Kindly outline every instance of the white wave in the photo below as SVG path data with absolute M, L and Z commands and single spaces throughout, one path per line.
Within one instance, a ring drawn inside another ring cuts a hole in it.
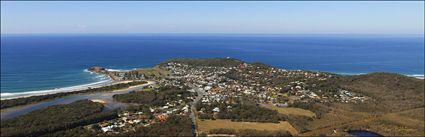
M 116 72 L 124 72 L 129 71 L 131 70 L 118 69 L 106 69 L 107 71 Z
M 420 79 L 424 79 L 425 78 L 424 74 L 414 74 L 410 75 L 407 75 L 407 76 L 416 78 Z
M 42 95 L 58 93 L 63 92 L 70 92 L 87 89 L 90 88 L 95 88 L 103 86 L 110 85 L 114 83 L 115 82 L 110 79 L 106 80 L 105 80 L 92 83 L 79 85 L 67 87 L 59 88 L 44 90 L 30 91 L 14 93 L 1 93 L 1 100 L 7 99 L 11 99 L 15 98 L 33 96 L 38 95 Z
M 412 75 L 408 74 L 401 74 L 409 77 L 412 77 L 420 79 L 424 79 L 425 78 L 424 74 L 410 74 Z M 359 75 L 368 74 L 366 73 L 350 73 L 338 72 L 334 72 L 337 74 L 350 76 L 351 75 Z
M 94 77 L 101 80 L 104 80 L 110 78 L 106 75 L 98 75 Z
M 93 74 L 95 73 L 90 71 L 87 69 L 82 70 L 85 72 L 91 73 L 89 74 Z
M 87 69 L 82 70 L 85 72 L 87 72 L 91 74 L 96 76 L 94 78 L 101 80 L 111 79 L 110 78 L 109 76 L 105 74 L 101 74 L 92 72 Z
M 101 74 L 96 74 L 95 78 L 99 79 L 100 81 L 95 82 L 86 84 L 72 86 L 59 88 L 45 90 L 27 91 L 25 92 L 11 93 L 0 91 L 1 92 L 0 94 L 1 100 L 7 99 L 11 99 L 15 98 L 32 96 L 39 95 L 51 94 L 63 92 L 69 92 L 87 89 L 90 88 L 95 88 L 103 86 L 110 85 L 115 83 L 109 76 Z M 91 72 L 86 69 L 85 68 L 84 72 Z
M 411 74 L 413 75 L 409 75 L 407 76 L 418 77 L 424 77 L 424 74 Z
M 1 93 L 1 96 L 4 96 L 2 95 L 7 96 L 11 96 L 15 94 L 13 93 Z
M 353 73 L 339 72 L 335 72 L 336 74 L 345 75 L 349 75 L 347 76 L 354 75 L 359 75 L 368 74 L 366 73 Z

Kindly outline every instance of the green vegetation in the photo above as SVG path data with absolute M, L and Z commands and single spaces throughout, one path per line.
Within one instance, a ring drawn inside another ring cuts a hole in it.
M 226 67 L 232 67 L 240 65 L 244 63 L 244 62 L 237 59 L 229 58 L 217 58 L 199 59 L 193 59 L 185 58 L 181 58 L 179 59 L 172 59 L 159 64 L 161 66 L 166 64 L 170 62 L 172 62 L 184 64 L 196 66 L 209 66 Z
M 123 83 L 107 86 L 96 88 L 94 88 L 83 90 L 72 92 L 67 92 L 52 94 L 36 96 L 34 96 L 22 98 L 13 99 L 3 100 L 0 101 L 1 107 L 0 106 L 1 109 L 18 106 L 20 105 L 24 105 L 32 103 L 34 103 L 51 99 L 53 99 L 70 95 L 75 94 L 89 93 L 98 92 L 112 91 L 115 90 L 127 88 L 131 86 L 133 86 L 148 83 L 145 81 L 134 81 L 136 82 Z
M 70 104 L 62 105 L 58 105 L 52 106 L 42 109 L 33 111 L 27 114 L 17 117 L 13 119 L 7 120 L 1 122 L 1 136 L 39 136 L 47 133 L 51 133 L 62 130 L 65 130 L 80 126 L 99 122 L 104 120 L 116 118 L 118 114 L 114 111 L 102 113 L 103 105 L 98 103 L 93 102 L 88 100 L 81 100 Z
M 308 131 L 308 127 L 307 126 L 313 119 L 310 117 L 298 115 L 287 115 L 286 118 L 289 123 L 296 129 L 297 129 L 297 131 L 301 133 L 304 132 Z
M 150 119 L 154 119 L 155 115 L 154 117 L 154 113 L 151 112 L 150 109 L 151 106 L 144 104 L 132 104 L 128 106 L 125 110 L 132 113 L 141 112 L 145 113 L 143 114 L 145 115 Z
M 235 122 L 228 120 L 216 119 L 218 120 L 199 120 L 197 121 L 198 125 L 198 132 L 201 136 L 204 134 L 212 133 L 212 134 L 216 133 L 219 134 L 220 132 L 224 134 L 229 133 L 234 135 L 236 131 L 236 136 L 238 131 L 247 130 L 266 131 L 270 133 L 283 132 L 289 132 L 288 135 L 297 135 L 298 132 L 296 130 L 292 125 L 285 121 L 281 121 L 280 123 L 270 123 L 248 122 Z M 225 129 L 221 131 L 216 131 L 221 129 Z
M 259 136 L 276 137 L 288 137 L 293 136 L 287 131 L 269 131 L 263 130 L 247 129 L 243 129 L 237 130 L 231 129 L 217 128 L 219 129 L 214 129 L 209 131 L 209 134 L 223 134 L 241 136 Z M 205 135 L 200 135 L 203 136 L 207 136 Z
M 218 114 L 218 118 L 221 119 L 230 119 L 236 121 L 240 121 L 259 122 L 272 122 L 277 123 L 280 121 L 285 120 L 282 114 L 281 116 L 277 111 L 257 106 L 248 105 L 236 104 L 232 106 L 232 110 L 230 111 L 222 111 Z
M 263 107 L 275 110 L 277 110 L 279 113 L 287 115 L 297 115 L 304 116 L 308 117 L 313 118 L 315 117 L 315 113 L 312 112 L 312 111 L 300 108 L 290 107 L 279 107 L 272 104 L 261 104 L 262 107 L 263 105 Z
M 366 107 L 354 108 L 358 110 L 380 113 L 381 112 L 396 112 L 415 108 L 424 107 L 425 102 L 424 93 L 424 80 L 409 77 L 397 74 L 387 73 L 370 73 L 372 74 L 361 75 L 348 77 L 342 81 L 341 86 L 349 90 L 360 93 L 373 98 L 375 100 L 369 105 L 373 107 L 365 108 Z
M 204 112 L 200 114 L 199 113 L 199 118 L 202 119 L 231 119 L 232 121 L 255 122 L 268 122 L 279 123 L 279 121 L 285 120 L 285 116 L 279 113 L 275 110 L 273 110 L 259 106 L 255 104 L 245 103 L 228 104 L 220 103 L 212 103 L 211 105 L 203 104 L 197 104 L 196 107 L 198 111 L 202 110 Z M 216 115 L 214 114 L 213 109 L 215 108 L 217 107 L 221 110 Z
M 190 92 L 184 89 L 182 89 L 175 87 L 162 87 L 156 91 L 135 91 L 125 94 L 117 94 L 113 96 L 114 99 L 120 102 L 128 103 L 132 103 L 145 104 L 155 106 L 161 106 L 165 105 L 168 101 L 178 100 L 180 99 L 185 100 L 187 103 L 188 101 L 187 97 L 193 96 L 195 93 Z
M 42 137 L 93 137 L 98 136 L 99 132 L 95 132 L 95 131 L 84 128 L 84 126 L 80 126 L 75 128 L 65 130 L 57 131 L 58 132 L 48 133 L 41 136 Z
M 124 94 L 118 94 L 113 96 L 114 99 L 120 102 L 127 103 L 132 103 L 149 104 L 160 104 L 160 102 L 154 102 L 157 101 L 162 101 L 157 99 L 157 92 L 149 91 L 134 91 Z
M 85 137 L 89 137 L 100 136 L 105 137 L 112 136 L 110 137 L 123 136 L 130 136 L 134 137 L 145 136 L 150 136 L 154 137 L 161 136 L 193 136 L 192 127 L 192 123 L 189 117 L 185 116 L 178 116 L 174 115 L 169 117 L 166 121 L 160 123 L 156 123 L 148 127 L 146 127 L 140 126 L 135 129 L 135 131 L 124 132 L 116 134 L 111 134 L 99 132 L 94 131 L 80 126 L 81 127 L 74 128 L 69 130 L 65 130 L 57 132 L 51 134 L 47 134 L 44 136 L 53 137 L 51 136 L 56 137 L 70 136 L 81 137 L 81 136 Z
M 299 108 L 300 108 L 312 111 L 315 114 L 316 118 L 320 119 L 322 115 L 323 115 L 329 112 L 331 110 L 326 106 L 331 104 L 327 103 L 321 103 L 313 101 L 307 102 L 298 101 L 294 101 L 294 103 L 290 105 L 290 107 Z
M 127 136 L 193 136 L 192 127 L 192 122 L 190 118 L 186 116 L 170 116 L 167 121 L 155 124 L 149 127 L 145 127 L 137 128 L 135 132 L 129 132 L 131 133 L 124 135 Z
M 109 72 L 109 74 L 115 77 L 120 77 L 120 75 L 123 75 L 123 80 L 131 80 L 150 79 L 159 79 L 163 78 L 168 75 L 169 75 L 169 72 L 160 68 L 159 66 L 156 66 L 152 68 L 146 68 L 133 70 L 126 72 Z
M 325 81 L 320 82 L 321 86 L 315 87 L 323 87 L 322 91 L 334 91 L 331 89 L 339 88 L 364 95 L 371 98 L 363 103 L 337 103 L 303 102 L 295 102 L 291 107 L 298 107 L 308 109 L 316 113 L 317 118 L 305 124 L 302 118 L 289 117 L 288 121 L 301 132 L 306 132 L 300 135 L 311 136 L 315 136 L 323 133 L 329 135 L 333 129 L 341 130 L 358 129 L 369 129 L 382 135 L 389 136 L 424 136 L 423 126 L 424 122 L 423 116 L 424 112 L 418 110 L 423 110 L 425 101 L 424 96 L 424 80 L 409 77 L 398 74 L 388 73 L 370 73 L 370 74 L 350 76 L 340 76 L 331 78 Z M 399 115 L 404 113 L 408 111 L 410 115 Z M 330 92 L 322 92 L 323 95 Z M 291 119 L 296 118 L 295 121 Z
M 228 134 L 240 136 L 289 136 L 288 131 L 294 135 L 303 135 L 310 136 L 329 135 L 338 136 L 343 130 L 356 129 L 369 129 L 382 135 L 401 136 L 424 136 L 424 129 L 424 80 L 407 77 L 402 75 L 387 73 L 375 73 L 354 76 L 326 75 L 322 73 L 313 74 L 316 77 L 310 77 L 303 71 L 277 71 L 272 69 L 268 70 L 270 66 L 259 63 L 254 63 L 254 67 L 242 67 L 238 70 L 232 69 L 229 73 L 221 74 L 240 83 L 248 83 L 253 80 L 260 85 L 280 88 L 263 91 L 269 93 L 278 93 L 270 96 L 277 99 L 274 103 L 288 103 L 290 107 L 296 108 L 293 112 L 279 113 L 278 108 L 264 107 L 257 104 L 265 102 L 258 101 L 256 96 L 243 95 L 236 97 L 229 95 L 220 104 L 214 100 L 210 102 L 196 104 L 198 129 L 206 134 Z M 1 136 L 192 136 L 192 123 L 189 117 L 172 115 L 164 122 L 153 121 L 148 127 L 137 125 L 122 133 L 104 133 L 91 124 L 104 120 L 118 117 L 116 112 L 102 112 L 103 105 L 85 100 L 66 105 L 58 105 L 34 111 L 14 119 L 2 121 L 1 126 Z M 161 87 L 157 89 L 146 89 L 125 94 L 119 94 L 112 96 L 115 100 L 125 103 L 133 103 L 125 110 L 129 112 L 143 112 L 144 117 L 155 119 L 156 112 L 151 112 L 150 108 L 166 105 L 167 102 L 180 105 L 192 101 L 187 97 L 194 97 L 196 93 L 188 92 L 186 88 L 168 87 Z M 214 58 L 216 59 L 176 59 L 165 62 L 152 69 L 144 69 L 132 71 L 124 76 L 128 78 L 161 78 L 169 73 L 162 72 L 161 65 L 170 62 L 192 65 L 196 67 L 201 66 L 211 66 L 230 67 L 242 65 L 244 62 L 234 59 Z M 142 84 L 146 82 L 132 82 L 98 88 L 66 93 L 62 93 L 1 101 L 1 109 L 5 108 L 37 102 L 73 94 L 107 91 L 125 88 L 133 85 Z M 341 89 L 365 98 L 359 102 L 343 102 L 339 100 Z M 296 95 L 297 90 L 290 89 L 299 85 L 303 88 L 299 90 L 314 92 L 317 96 L 315 98 Z M 222 83 L 229 80 L 225 79 L 217 82 Z M 333 129 L 338 130 L 338 134 L 334 134 Z M 182 99 L 184 103 L 175 103 Z M 216 107 L 220 111 L 213 111 Z M 298 108 L 307 109 L 302 111 Z M 182 81 L 172 81 L 178 83 Z
M 251 64 L 255 66 L 256 67 L 260 67 L 258 68 L 263 69 L 274 68 L 274 67 L 267 64 L 266 64 L 259 62 L 252 62 L 254 63 L 249 63 Z

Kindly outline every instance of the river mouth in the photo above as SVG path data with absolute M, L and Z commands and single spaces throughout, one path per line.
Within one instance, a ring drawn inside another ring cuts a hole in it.
M 67 104 L 80 100 L 88 99 L 89 100 L 101 101 L 104 106 L 104 111 L 108 111 L 116 109 L 125 108 L 129 105 L 128 104 L 115 101 L 112 96 L 118 94 L 123 94 L 128 93 L 132 91 L 139 90 L 143 89 L 144 87 L 153 83 L 155 82 L 148 82 L 147 84 L 131 87 L 130 88 L 111 91 L 99 92 L 94 93 L 76 94 L 62 97 L 50 100 L 35 103 L 26 105 L 13 107 L 11 108 L 1 109 L 1 120 L 11 119 L 28 113 L 35 110 L 44 108 L 55 105 L 63 104 Z
M 383 137 L 383 136 L 377 133 L 371 131 L 363 130 L 351 130 L 347 132 L 351 135 L 352 135 L 356 137 Z

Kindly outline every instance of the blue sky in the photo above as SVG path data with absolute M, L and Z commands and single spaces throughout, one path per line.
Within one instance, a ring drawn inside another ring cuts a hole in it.
M 253 33 L 310 34 L 424 34 L 424 2 L 322 2 L 303 1 L 299 2 L 242 2 L 172 2 L 168 1 L 156 2 L 108 2 L 104 1 L 92 2 L 73 1 L 51 2 L 9 2 L 1 1 L 1 34 L 24 33 Z

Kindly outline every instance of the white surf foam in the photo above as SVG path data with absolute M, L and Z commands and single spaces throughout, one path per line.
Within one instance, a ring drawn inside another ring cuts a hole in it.
M 118 69 L 106 69 L 107 71 L 116 72 L 126 72 L 131 70 Z
M 85 69 L 82 71 L 87 72 L 91 74 L 95 74 L 95 73 L 88 70 L 89 69 Z
M 413 75 L 408 75 L 406 76 L 414 77 L 420 79 L 424 79 L 425 78 L 424 74 L 411 74 Z
M 408 74 L 401 74 L 409 77 L 412 77 L 420 79 L 424 79 L 424 74 L 410 74 L 412 75 Z M 336 74 L 345 75 L 349 76 L 352 75 L 358 75 L 369 74 L 367 73 L 343 73 L 345 72 L 340 73 L 336 72 Z
M 346 75 L 348 76 L 353 75 L 359 75 L 368 74 L 366 73 L 353 73 L 339 72 L 335 72 L 335 74 Z
M 3 91 L 0 95 L 1 96 L 1 100 L 7 99 L 11 99 L 16 98 L 33 96 L 38 95 L 42 95 L 58 93 L 63 92 L 70 92 L 82 90 L 90 88 L 96 88 L 98 87 L 110 85 L 116 83 L 109 77 L 105 75 L 102 75 L 96 74 L 96 78 L 100 80 L 100 81 L 95 82 L 86 84 L 71 86 L 67 87 L 59 88 L 44 90 L 28 91 L 24 92 L 12 93 L 5 92 L 4 94 Z M 85 72 L 89 72 L 90 71 L 84 70 Z

